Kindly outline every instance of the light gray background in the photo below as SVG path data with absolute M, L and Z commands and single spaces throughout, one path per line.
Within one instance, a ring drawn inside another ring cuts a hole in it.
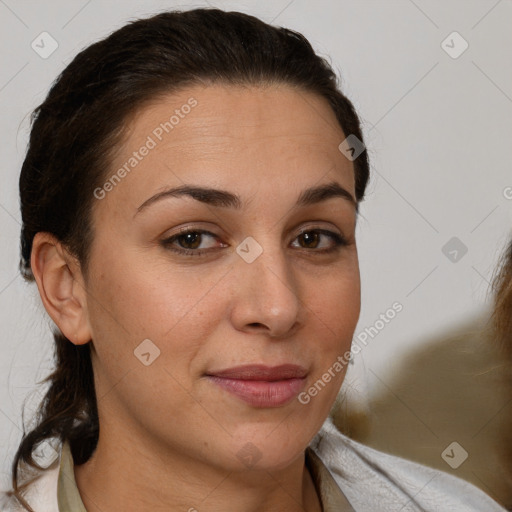
M 397 300 L 404 308 L 355 358 L 347 379 L 349 399 L 361 407 L 395 374 L 404 357 L 456 327 L 487 313 L 489 280 L 512 226 L 512 134 L 512 2 L 508 0 L 332 0 L 218 1 L 190 3 L 142 0 L 56 0 L 48 1 L 0 0 L 1 68 L 0 88 L 2 148 L 0 198 L 0 315 L 2 331 L 0 354 L 0 487 L 7 487 L 11 460 L 21 435 L 21 404 L 51 368 L 51 334 L 35 285 L 25 285 L 18 271 L 20 218 L 17 183 L 26 145 L 30 111 L 42 101 L 53 79 L 80 49 L 124 24 L 129 19 L 176 7 L 188 8 L 208 5 L 251 13 L 266 21 L 301 31 L 319 52 L 328 57 L 342 76 L 344 92 L 352 99 L 362 118 L 373 171 L 367 197 L 361 208 L 358 235 L 363 292 L 361 316 L 356 335 L 373 324 Z M 49 58 L 43 59 L 31 49 L 31 43 L 42 31 L 48 31 L 60 46 Z M 453 60 L 440 45 L 451 32 L 458 31 L 470 46 L 461 56 Z M 441 249 L 455 235 L 469 250 L 458 262 L 449 261 Z M 39 398 L 37 392 L 27 404 L 30 411 Z

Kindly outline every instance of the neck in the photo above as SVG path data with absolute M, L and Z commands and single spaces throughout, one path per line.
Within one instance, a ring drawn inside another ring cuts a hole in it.
M 107 428 L 102 428 L 95 453 L 85 464 L 75 467 L 75 478 L 84 504 L 88 512 L 112 512 L 147 509 L 156 512 L 224 512 L 229 509 L 244 512 L 260 512 L 264 510 L 295 512 L 321 512 L 321 505 L 310 474 L 305 464 L 304 452 L 285 468 L 278 471 L 258 470 L 248 470 L 241 472 L 228 471 L 218 467 L 213 467 L 200 460 L 189 458 L 186 453 L 155 446 L 149 441 L 143 445 L 131 441 L 142 437 L 127 436 L 126 429 L 115 432 Z

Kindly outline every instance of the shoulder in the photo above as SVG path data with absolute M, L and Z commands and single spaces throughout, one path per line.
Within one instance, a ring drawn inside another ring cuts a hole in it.
M 36 512 L 59 512 L 58 506 L 57 495 L 58 476 L 60 466 L 58 463 L 56 466 L 40 471 L 32 481 L 27 485 L 26 489 L 23 493 L 24 498 Z M 18 501 L 15 497 L 5 492 L 0 493 L 0 512 L 26 512 L 26 510 Z
M 383 512 L 401 511 L 406 512 L 418 511 L 435 512 L 505 512 L 503 508 L 488 496 L 470 483 L 443 472 L 391 455 L 376 450 L 352 440 L 340 432 L 329 417 L 310 444 L 332 475 L 334 479 L 356 510 L 379 510 Z

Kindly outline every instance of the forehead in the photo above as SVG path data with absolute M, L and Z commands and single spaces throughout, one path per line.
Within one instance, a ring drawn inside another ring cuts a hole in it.
M 107 198 L 110 203 L 122 201 L 125 207 L 133 210 L 150 194 L 166 187 L 193 183 L 235 189 L 242 196 L 267 187 L 270 194 L 283 189 L 291 191 L 313 185 L 324 177 L 329 182 L 334 176 L 353 194 L 354 178 L 352 165 L 337 148 L 345 136 L 328 102 L 320 96 L 285 85 L 259 86 L 246 87 L 216 84 L 207 86 L 198 85 L 156 98 L 138 111 L 126 126 L 125 139 L 112 164 L 107 180 L 121 169 L 122 179 L 110 188 Z

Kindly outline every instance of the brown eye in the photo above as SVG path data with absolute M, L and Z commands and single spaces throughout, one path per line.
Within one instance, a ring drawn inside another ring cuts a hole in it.
M 207 231 L 197 229 L 195 230 L 184 230 L 177 234 L 165 239 L 160 242 L 164 248 L 180 254 L 186 255 L 199 256 L 219 248 L 219 241 L 216 246 L 214 241 L 219 240 L 217 236 Z M 207 244 L 207 239 L 210 239 L 214 242 L 209 244 L 206 247 L 198 248 L 202 245 Z M 220 244 L 221 245 L 226 246 L 225 244 Z
M 317 250 L 315 251 L 324 253 L 336 251 L 342 246 L 346 246 L 347 242 L 343 236 L 337 233 L 327 230 L 318 229 L 304 231 L 297 236 L 297 240 L 299 240 L 299 248 Z M 326 245 L 324 239 L 330 239 L 331 243 Z M 324 247 L 321 247 L 322 243 Z
M 318 243 L 320 237 L 318 232 L 306 232 L 302 234 L 297 238 L 304 240 L 304 244 L 303 246 L 307 248 L 315 248 Z
M 188 249 L 197 249 L 201 242 L 202 233 L 194 232 L 189 232 L 184 234 L 180 235 L 175 239 L 181 247 Z

